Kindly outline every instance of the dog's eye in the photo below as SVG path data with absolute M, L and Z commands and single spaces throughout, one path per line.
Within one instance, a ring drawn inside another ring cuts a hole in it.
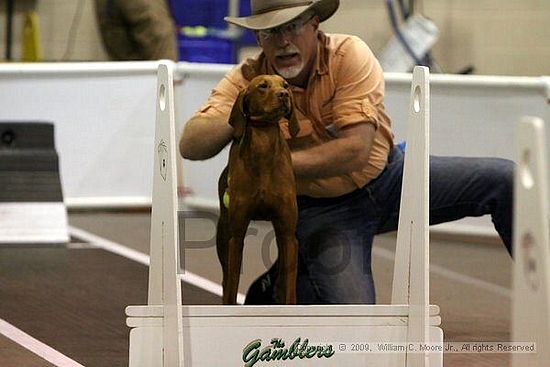
M 289 86 L 289 85 L 286 81 L 283 85 L 283 88 L 287 89 Z
M 266 82 L 264 82 L 262 83 L 258 86 L 260 89 L 267 89 L 268 87 L 268 83 Z

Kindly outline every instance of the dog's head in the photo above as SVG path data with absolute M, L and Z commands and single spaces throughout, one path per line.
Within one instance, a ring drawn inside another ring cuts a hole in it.
M 275 75 L 260 75 L 251 80 L 249 86 L 240 93 L 233 107 L 230 115 L 229 122 L 234 127 L 234 137 L 239 138 L 243 135 L 248 122 L 277 123 L 283 117 L 287 118 L 289 122 L 289 131 L 291 136 L 295 137 L 299 130 L 299 125 L 294 110 L 294 104 L 293 97 L 288 84 L 282 77 Z

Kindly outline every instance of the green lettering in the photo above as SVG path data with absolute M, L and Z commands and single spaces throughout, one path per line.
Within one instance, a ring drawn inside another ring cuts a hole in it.
M 305 338 L 301 344 L 301 338 L 296 338 L 289 348 L 285 348 L 285 344 L 283 340 L 279 338 L 272 338 L 269 346 L 261 349 L 261 339 L 257 339 L 249 343 L 243 350 L 243 360 L 245 363 L 244 367 L 252 367 L 259 361 L 269 361 L 293 359 L 297 357 L 301 359 L 305 358 L 310 359 L 316 357 L 321 358 L 325 357 L 328 358 L 332 357 L 335 353 L 332 345 L 318 346 L 309 346 L 309 340 Z
M 309 346 L 306 351 L 305 356 L 306 358 L 310 359 L 314 357 L 317 351 L 317 347 L 313 346 Z
M 299 349 L 299 355 L 300 359 L 302 359 L 306 357 L 306 352 L 308 345 L 308 339 L 304 339 L 304 340 L 300 348 Z
M 335 352 L 332 347 L 332 345 L 328 345 L 326 349 L 325 348 L 324 356 L 327 358 L 329 358 L 333 356 Z
M 291 360 L 299 356 L 299 349 L 298 349 L 300 341 L 300 338 L 297 338 L 293 343 L 290 348 L 289 353 L 289 357 Z
M 316 353 L 318 358 L 319 358 L 323 357 L 324 347 L 322 346 L 318 346 L 317 345 L 315 355 Z
M 271 360 L 270 356 L 271 348 L 272 347 L 268 346 L 261 351 L 259 359 L 263 361 L 269 361 Z
M 245 362 L 245 367 L 252 367 L 258 360 L 259 348 L 261 345 L 261 341 L 260 339 L 256 339 L 248 344 L 243 350 L 243 362 Z
M 281 360 L 281 359 L 285 360 L 289 357 L 289 353 L 287 349 L 279 349 L 272 352 L 271 359 L 274 360 Z

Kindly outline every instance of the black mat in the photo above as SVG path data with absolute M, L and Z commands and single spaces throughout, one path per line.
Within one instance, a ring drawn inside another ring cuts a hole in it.
M 54 141 L 54 127 L 52 123 L 38 122 L 0 122 L 0 202 L 62 202 L 63 198 L 59 173 L 59 164 Z

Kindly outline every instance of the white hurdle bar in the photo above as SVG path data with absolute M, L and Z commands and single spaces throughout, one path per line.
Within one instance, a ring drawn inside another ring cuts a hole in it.
M 400 268 L 394 276 L 392 305 L 244 306 L 183 306 L 181 296 L 179 256 L 176 210 L 176 178 L 175 163 L 176 149 L 172 77 L 174 64 L 162 60 L 158 70 L 158 87 L 152 222 L 151 228 L 151 253 L 148 306 L 127 306 L 127 324 L 130 328 L 130 367 L 268 366 L 272 360 L 290 366 L 328 366 L 443 367 L 443 353 L 413 353 L 406 347 L 411 343 L 428 343 L 442 347 L 443 335 L 440 325 L 439 306 L 429 305 L 428 208 L 428 135 L 429 109 L 428 68 L 415 68 L 411 93 L 411 112 L 409 136 L 403 183 L 404 192 L 401 207 L 401 221 L 398 233 L 399 242 L 396 252 L 396 267 Z M 361 349 L 353 351 L 353 347 L 364 343 L 402 345 L 404 349 L 376 353 L 372 350 Z
M 548 366 L 550 362 L 550 260 L 548 184 L 548 167 L 546 157 L 546 147 L 543 121 L 539 118 L 526 117 L 518 124 L 517 133 L 518 141 L 517 145 L 515 183 L 514 253 L 512 325 L 512 341 L 517 342 L 536 343 L 536 353 L 514 353 L 512 357 L 512 366 L 517 367 L 539 367 Z

